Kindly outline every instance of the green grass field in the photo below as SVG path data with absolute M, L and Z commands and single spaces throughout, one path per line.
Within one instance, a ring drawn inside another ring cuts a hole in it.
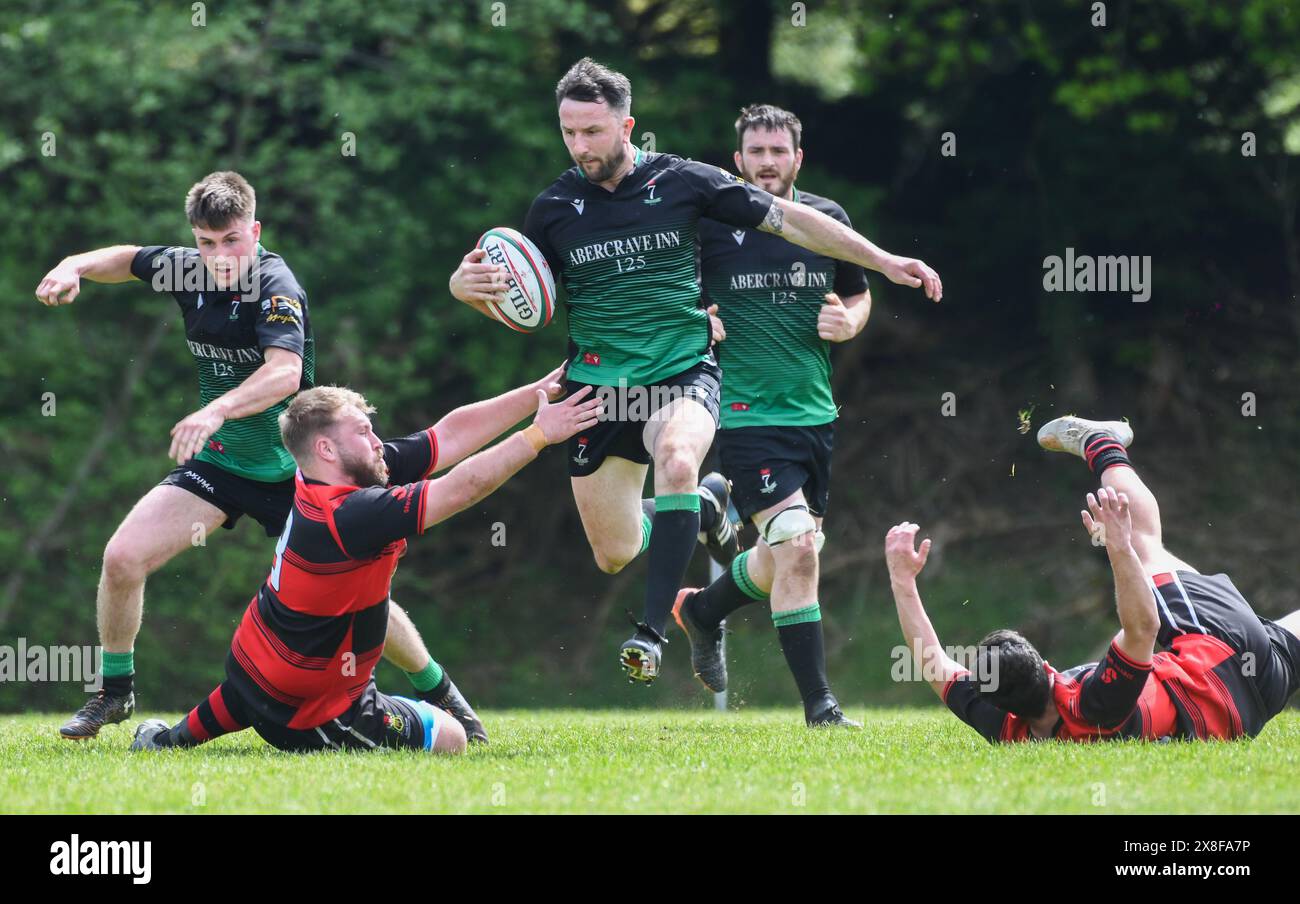
M 0 810 L 10 813 L 381 813 L 396 812 L 561 813 L 759 812 L 774 813 L 1300 813 L 1300 712 L 1289 709 L 1252 742 L 1070 745 L 1053 743 L 992 747 L 938 707 L 926 709 L 850 709 L 868 724 L 863 732 L 807 731 L 794 710 L 746 710 L 724 714 L 684 711 L 509 711 L 485 714 L 493 743 L 456 759 L 408 752 L 285 754 L 268 747 L 252 731 L 220 739 L 198 750 L 129 754 L 130 729 L 114 725 L 95 741 L 77 745 L 56 738 L 61 715 L 0 716 Z

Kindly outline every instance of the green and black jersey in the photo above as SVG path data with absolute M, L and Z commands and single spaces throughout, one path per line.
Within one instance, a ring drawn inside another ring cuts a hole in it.
M 718 168 L 672 155 L 637 151 L 633 168 L 612 193 L 588 181 L 577 166 L 568 170 L 533 201 L 522 232 L 540 248 L 566 290 L 572 360 L 567 375 L 570 380 L 597 385 L 648 385 L 679 373 L 707 359 L 711 340 L 707 315 L 701 306 L 697 253 L 698 223 L 706 216 L 742 229 L 760 225 L 772 203 L 771 195 Z
M 215 290 L 196 248 L 145 246 L 133 258 L 131 274 L 174 297 L 183 313 L 186 339 L 198 371 L 201 405 L 205 405 L 242 383 L 264 363 L 263 350 L 273 347 L 290 350 L 303 358 L 301 390 L 314 385 L 314 341 L 308 314 L 307 296 L 280 256 L 263 250 L 259 244 L 257 257 L 239 286 L 229 290 Z M 277 417 L 289 404 L 290 396 L 262 412 L 225 423 L 196 457 L 250 480 L 276 482 L 294 477 L 296 465 L 281 440 Z
M 815 253 L 775 235 L 707 219 L 700 221 L 701 261 L 706 304 L 717 304 L 728 336 L 718 347 L 723 373 L 721 425 L 723 429 L 753 426 L 812 426 L 832 422 L 838 416 L 830 385 L 829 343 L 818 336 L 817 319 L 826 294 L 833 291 L 842 298 L 864 293 L 868 287 L 862 267 Z M 845 211 L 832 200 L 796 190 L 793 198 L 849 226 Z

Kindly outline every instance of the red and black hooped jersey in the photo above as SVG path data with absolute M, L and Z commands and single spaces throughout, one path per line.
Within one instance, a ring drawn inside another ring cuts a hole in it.
M 381 655 L 386 635 L 391 578 L 411 536 L 421 533 L 429 475 L 436 469 L 438 440 L 431 428 L 384 444 L 384 457 L 389 469 L 390 485 L 365 487 L 327 485 L 298 475 L 294 505 L 279 540 L 270 574 L 249 605 L 236 632 L 227 661 L 227 676 L 257 717 L 289 728 L 311 728 L 343 714 L 364 690 Z
M 1052 737 L 1069 741 L 1093 741 L 1132 738 L 1232 739 L 1245 734 L 1241 709 L 1228 686 L 1235 671 L 1233 651 L 1222 641 L 1207 635 L 1186 635 L 1175 640 L 1170 651 L 1156 653 L 1148 664 L 1133 663 L 1112 643 L 1104 660 L 1060 673 L 1045 663 L 1045 670 L 1054 675 L 1053 698 L 1060 717 Z M 944 701 L 952 712 L 990 741 L 1030 741 L 1029 721 L 1000 709 L 980 697 L 979 682 L 966 672 L 952 679 L 944 689 Z
M 1194 573 L 1159 574 L 1149 579 L 1163 627 L 1158 641 L 1169 649 L 1155 653 L 1149 663 L 1134 663 L 1112 643 L 1104 660 L 1058 672 L 1045 663 L 1046 670 L 1054 676 L 1053 698 L 1060 717 L 1052 736 L 1061 740 L 1088 741 L 1127 738 L 1231 739 L 1259 734 L 1271 715 L 1262 704 L 1254 670 L 1243 659 L 1245 628 L 1260 622 L 1243 599 L 1224 595 L 1235 590 L 1224 576 L 1205 577 Z M 981 696 L 979 680 L 965 672 L 948 681 L 942 696 L 951 711 L 991 742 L 1031 740 L 1028 721 L 998 708 Z

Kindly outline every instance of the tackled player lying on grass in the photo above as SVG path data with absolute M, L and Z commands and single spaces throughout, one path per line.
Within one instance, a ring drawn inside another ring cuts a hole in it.
M 359 393 L 340 387 L 319 387 L 300 393 L 279 418 L 284 443 L 298 465 L 293 511 L 282 533 L 269 576 L 250 603 L 235 634 L 226 662 L 226 680 L 173 728 L 157 718 L 138 725 L 132 750 L 195 746 L 220 735 L 252 727 L 272 746 L 291 751 L 401 747 L 456 753 L 466 746 L 466 731 L 452 715 L 428 702 L 379 693 L 372 673 L 384 649 L 392 574 L 410 538 L 487 497 L 547 447 L 595 424 L 601 403 L 581 391 L 554 405 L 546 399 L 562 392 L 557 373 L 545 388 L 530 387 L 537 416 L 529 427 L 459 464 L 443 477 L 428 481 L 440 454 L 454 460 L 470 455 L 501 431 L 471 430 L 438 438 L 431 428 L 385 444 L 374 433 L 368 415 L 375 410 Z M 527 416 L 514 392 L 493 401 L 507 425 Z M 483 411 L 479 426 L 501 420 Z
M 1283 709 L 1300 684 L 1300 610 L 1276 622 L 1257 616 L 1226 574 L 1204 575 L 1163 548 L 1159 509 L 1155 497 L 1135 472 L 1126 452 L 1134 433 L 1127 423 L 1090 421 L 1070 416 L 1047 422 L 1037 436 L 1043 448 L 1081 456 L 1103 484 L 1096 494 L 1089 493 L 1081 521 L 1095 542 L 1104 542 L 1114 578 L 1120 627 L 1102 661 L 1058 672 L 1017 632 L 1005 629 L 992 632 L 977 645 L 974 676 L 945 653 L 923 607 L 915 581 L 929 554 L 930 539 L 914 547 L 918 525 L 904 522 L 887 532 L 886 555 L 902 631 L 930 684 L 952 712 L 991 742 L 1054 739 L 1073 741 L 1131 738 L 1229 739 L 1256 735 Z

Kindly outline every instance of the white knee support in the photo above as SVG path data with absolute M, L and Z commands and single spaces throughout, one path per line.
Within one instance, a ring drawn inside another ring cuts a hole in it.
M 769 546 L 775 546 L 807 533 L 813 533 L 820 537 L 816 522 L 806 505 L 793 505 L 772 516 L 761 528 L 760 533 Z M 820 550 L 820 539 L 814 539 L 816 549 Z

